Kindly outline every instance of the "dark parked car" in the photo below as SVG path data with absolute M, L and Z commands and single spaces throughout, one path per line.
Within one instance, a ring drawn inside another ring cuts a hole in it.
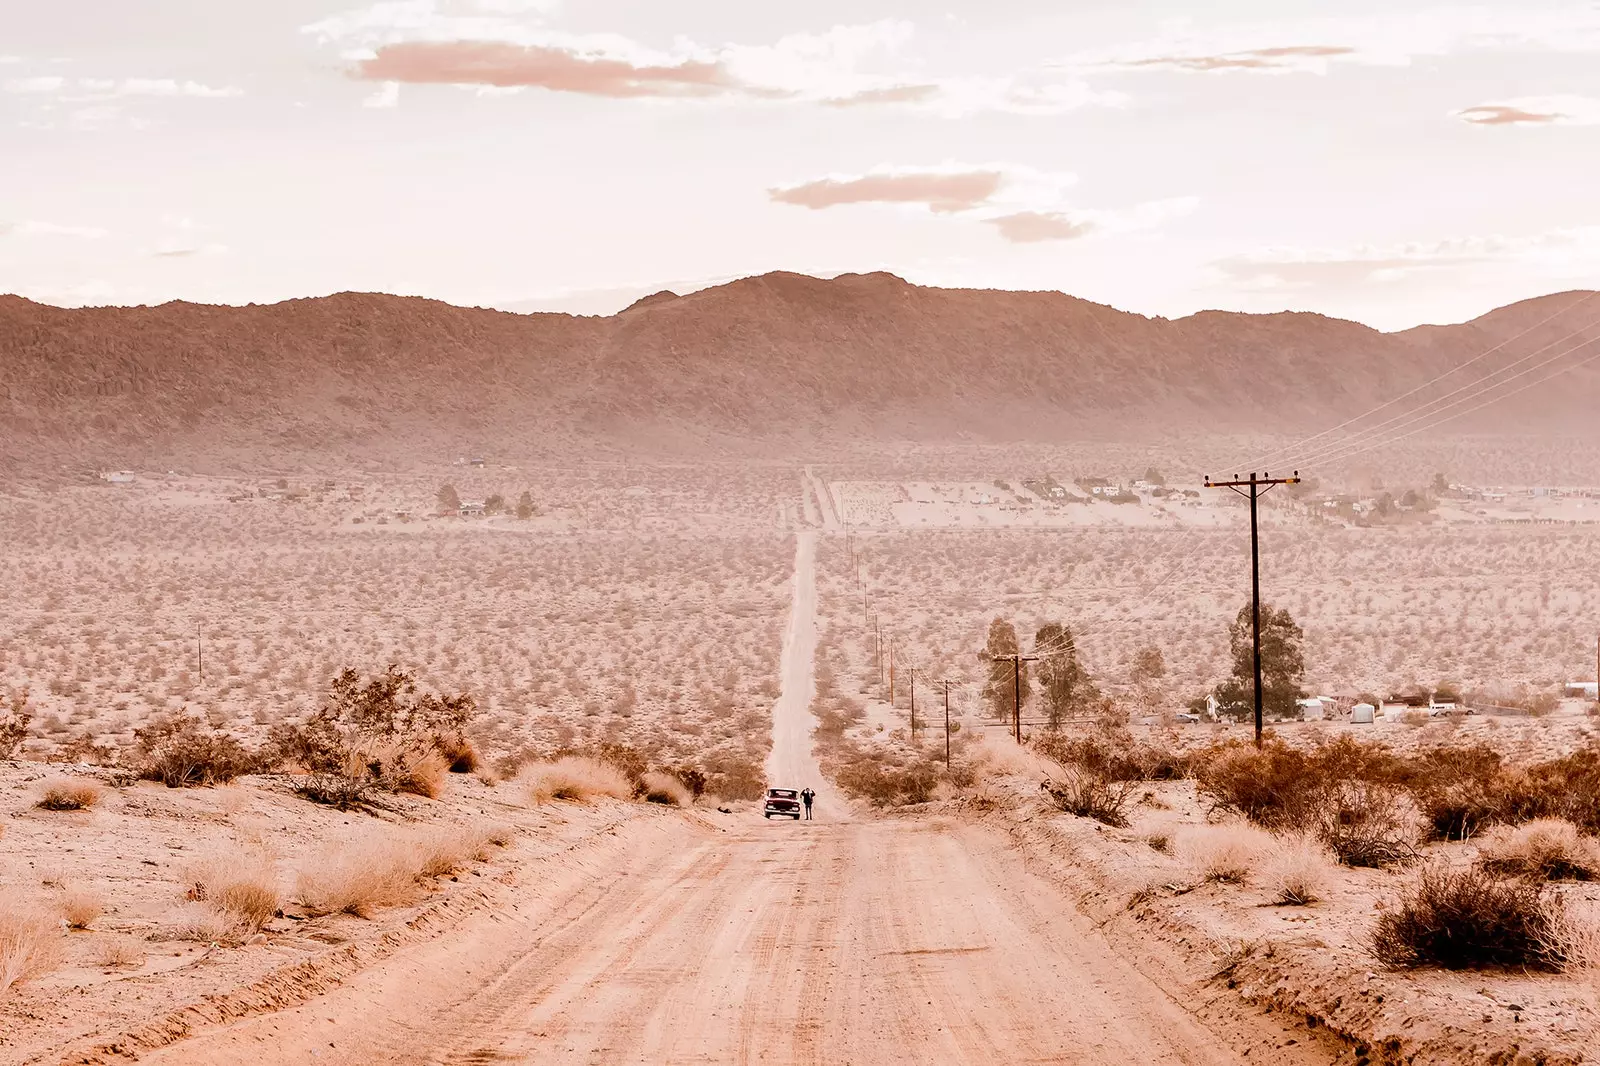
M 787 815 L 799 821 L 801 815 L 801 803 L 798 790 L 778 788 L 768 788 L 766 795 L 763 817 L 770 818 L 775 815 Z

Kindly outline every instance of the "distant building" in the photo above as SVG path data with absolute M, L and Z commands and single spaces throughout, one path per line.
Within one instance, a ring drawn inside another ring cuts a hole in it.
M 125 470 L 121 471 L 113 471 L 103 472 L 99 475 L 102 480 L 112 483 L 132 483 L 136 481 L 136 476 L 134 472 Z
M 1600 683 L 1594 682 L 1567 682 L 1564 687 L 1564 696 L 1568 698 L 1575 698 L 1600 699 L 1600 692 L 1596 692 Z
M 469 465 L 473 467 L 483 467 L 487 464 L 484 458 L 473 458 L 469 460 Z
M 486 506 L 484 501 L 472 500 L 474 501 L 461 501 L 457 514 L 462 517 L 474 517 L 483 516 L 486 512 Z

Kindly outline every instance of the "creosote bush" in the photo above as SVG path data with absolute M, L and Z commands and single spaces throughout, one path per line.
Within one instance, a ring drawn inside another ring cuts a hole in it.
M 1381 962 L 1401 968 L 1436 967 L 1455 970 L 1497 968 L 1558 969 L 1562 960 L 1551 952 L 1553 936 L 1551 902 L 1542 897 L 1540 884 L 1526 879 L 1501 879 L 1477 867 L 1453 870 L 1442 864 L 1430 864 L 1423 868 L 1398 905 L 1380 915 L 1371 937 L 1371 950 Z
M 1126 813 L 1139 782 L 1113 780 L 1104 771 L 1073 764 L 1064 764 L 1041 784 L 1041 789 L 1060 810 L 1082 817 L 1089 817 L 1111 826 L 1121 827 L 1129 824 Z
M 571 755 L 546 762 L 529 763 L 522 768 L 518 777 L 532 802 L 538 804 L 558 800 L 585 802 L 598 797 L 608 797 L 625 800 L 633 798 L 635 788 L 627 775 L 613 765 L 593 758 Z
M 481 761 L 463 732 L 478 711 L 471 695 L 445 696 L 418 692 L 414 678 L 392 665 L 386 672 L 364 682 L 355 670 L 346 670 L 333 681 L 327 702 L 306 722 L 275 727 L 270 740 L 273 761 L 303 771 L 297 789 L 305 797 L 343 809 L 369 806 L 381 792 L 408 793 L 435 799 L 441 796 L 447 772 L 473 772 Z
M 28 695 L 25 690 L 11 695 L 5 702 L 0 718 L 0 760 L 8 760 L 12 758 L 28 735 L 33 715 L 28 709 Z
M 211 728 L 201 719 L 175 715 L 159 719 L 147 727 L 135 731 L 139 754 L 139 773 L 144 779 L 160 781 L 169 787 L 201 787 L 227 783 L 263 768 L 261 756 L 228 734 Z
M 1310 834 L 1279 837 L 1267 851 L 1259 869 L 1260 880 L 1270 893 L 1275 904 L 1289 906 L 1307 905 L 1323 898 L 1334 875 L 1335 863 L 1327 846 Z
M 1176 854 L 1202 881 L 1239 884 L 1247 882 L 1263 861 L 1275 849 L 1276 841 L 1270 833 L 1243 821 L 1225 824 L 1196 826 L 1184 830 L 1176 840 Z

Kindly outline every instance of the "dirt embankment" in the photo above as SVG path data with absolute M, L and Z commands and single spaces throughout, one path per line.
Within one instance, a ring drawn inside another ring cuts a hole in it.
M 1203 883 L 1150 841 L 1164 846 L 1181 828 L 1182 810 L 1198 810 L 1190 782 L 1156 783 L 1129 829 L 1115 829 L 1056 811 L 1034 793 L 1036 781 L 1020 777 L 1002 779 L 963 807 L 970 821 L 1005 832 L 1031 871 L 1075 893 L 1078 906 L 1122 957 L 1165 984 L 1198 989 L 1188 1006 L 1207 1024 L 1237 1013 L 1242 1002 L 1291 1019 L 1338 1040 L 1341 1061 L 1388 1064 L 1537 1064 L 1568 1066 L 1597 1061 L 1592 1006 L 1571 979 L 1519 973 L 1394 972 L 1377 963 L 1366 950 L 1366 932 L 1394 892 L 1379 871 L 1355 870 L 1325 903 L 1306 907 L 1274 906 L 1267 893 L 1246 886 Z

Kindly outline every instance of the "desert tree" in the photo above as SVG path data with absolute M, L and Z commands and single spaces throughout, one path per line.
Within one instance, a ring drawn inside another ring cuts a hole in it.
M 1300 684 L 1305 670 L 1303 646 L 1305 634 L 1286 609 L 1276 609 L 1263 602 L 1260 615 L 1261 635 L 1262 697 L 1264 715 L 1282 718 L 1293 717 L 1297 709 L 1296 702 L 1303 694 Z M 1251 605 L 1245 603 L 1229 628 L 1232 674 L 1216 689 L 1216 697 L 1224 715 L 1240 717 L 1254 715 L 1254 665 Z
M 440 510 L 444 512 L 454 512 L 459 511 L 461 505 L 459 496 L 456 489 L 452 484 L 446 483 L 438 490 L 437 500 Z
M 516 515 L 518 519 L 525 520 L 531 519 L 534 515 L 535 509 L 531 491 L 525 490 L 521 495 L 516 507 Z
M 1003 656 L 1014 656 L 1020 654 L 1020 645 L 1015 626 L 1008 620 L 996 617 L 990 624 L 987 642 L 982 655 L 988 666 L 983 698 L 994 717 L 1003 718 L 1011 715 L 1020 683 L 1020 698 L 1022 706 L 1026 706 L 1031 693 L 1031 682 L 1026 663 L 1017 663 L 1015 667 L 1010 659 L 996 660 Z M 1014 671 L 1020 671 L 1020 679 L 1014 676 Z
M 1037 674 L 1049 728 L 1058 730 L 1063 719 L 1079 711 L 1092 695 L 1090 682 L 1078 656 L 1074 636 L 1069 628 L 1058 622 L 1047 622 L 1038 629 L 1035 636 L 1034 653 L 1038 656 Z
M 1149 685 L 1164 678 L 1167 672 L 1164 656 L 1160 648 L 1153 645 L 1147 645 L 1135 653 L 1129 679 L 1136 685 L 1142 686 Z
M 508 508 L 504 496 L 498 493 L 494 493 L 487 497 L 484 504 L 485 513 L 492 515 L 497 515 L 502 513 Z

